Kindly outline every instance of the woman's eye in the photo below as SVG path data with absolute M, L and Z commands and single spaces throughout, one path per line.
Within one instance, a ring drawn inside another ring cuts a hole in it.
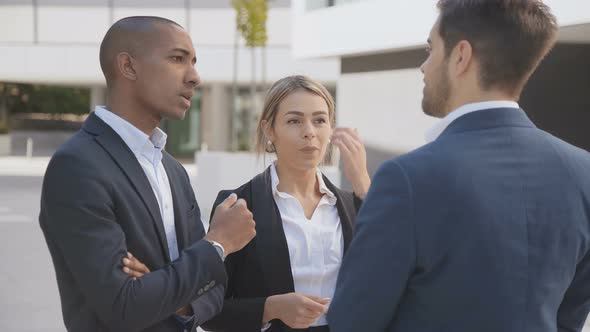
M 297 119 L 291 119 L 286 122 L 289 124 L 295 124 L 299 122 Z
M 315 122 L 319 124 L 323 124 L 327 122 L 326 121 L 325 119 L 316 119 Z

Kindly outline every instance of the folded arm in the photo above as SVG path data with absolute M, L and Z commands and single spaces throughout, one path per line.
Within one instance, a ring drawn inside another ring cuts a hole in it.
M 47 170 L 43 189 L 40 221 L 47 240 L 55 246 L 84 297 L 103 323 L 111 329 L 130 331 L 143 329 L 168 318 L 180 307 L 195 301 L 205 294 L 204 288 L 224 292 L 226 277 L 223 265 L 214 248 L 207 241 L 200 241 L 187 248 L 176 261 L 139 279 L 129 278 L 122 270 L 122 259 L 127 253 L 126 236 L 116 217 L 117 202 L 113 200 L 111 184 L 101 170 L 90 162 L 71 154 L 61 154 L 54 157 Z

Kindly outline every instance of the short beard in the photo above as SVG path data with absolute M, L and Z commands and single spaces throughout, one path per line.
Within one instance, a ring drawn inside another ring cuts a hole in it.
M 448 75 L 448 63 L 446 60 L 440 69 L 439 74 L 437 78 L 430 87 L 426 85 L 424 92 L 422 103 L 423 112 L 427 115 L 439 118 L 443 118 L 447 113 L 448 103 L 450 95 L 450 81 Z

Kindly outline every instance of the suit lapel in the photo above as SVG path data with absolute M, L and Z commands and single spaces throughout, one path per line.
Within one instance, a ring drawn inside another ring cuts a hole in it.
M 174 162 L 170 156 L 164 152 L 162 161 L 170 184 L 174 209 L 175 225 L 178 247 L 179 251 L 183 250 L 189 242 L 188 235 L 186 215 L 183 214 L 183 210 L 179 204 L 179 198 L 181 194 L 181 187 L 177 180 L 181 178 L 182 174 L 178 174 L 176 173 L 172 163 Z
M 85 124 L 84 129 L 96 136 L 96 141 L 110 154 L 114 161 L 126 176 L 144 203 L 152 219 L 160 244 L 165 261 L 169 262 L 169 254 L 165 232 L 159 208 L 159 205 L 143 169 L 132 152 L 123 140 L 105 123 L 92 112 Z
M 323 176 L 324 181 L 329 190 L 334 193 L 337 198 L 336 205 L 338 212 L 342 229 L 344 246 L 344 252 L 345 254 L 352 239 L 353 231 L 353 221 L 356 215 L 356 213 L 352 199 L 352 195 L 346 193 L 342 191 L 331 183 L 327 177 Z
M 270 295 L 288 293 L 294 291 L 294 285 L 287 242 L 285 236 L 281 218 L 272 193 L 271 185 L 270 168 L 258 175 L 252 181 L 252 185 L 251 206 L 256 223 L 256 246 L 264 276 L 268 289 Z

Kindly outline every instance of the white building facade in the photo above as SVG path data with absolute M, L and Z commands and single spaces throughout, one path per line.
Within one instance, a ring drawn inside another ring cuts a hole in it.
M 43 84 L 53 84 L 88 87 L 92 89 L 90 111 L 93 105 L 105 102 L 105 85 L 98 58 L 100 42 L 110 25 L 119 19 L 127 16 L 150 15 L 166 17 L 180 24 L 188 30 L 194 42 L 198 60 L 197 67 L 203 82 L 187 120 L 181 123 L 171 123 L 169 130 L 180 132 L 182 137 L 176 137 L 178 148 L 185 147 L 189 156 L 200 143 L 206 143 L 211 150 L 228 150 L 234 145 L 236 125 L 240 115 L 233 111 L 231 90 L 234 77 L 235 12 L 229 0 L 0 0 L 0 82 L 13 82 Z M 275 0 L 270 2 L 267 25 L 268 39 L 266 50 L 266 85 L 284 76 L 296 73 L 308 74 L 333 87 L 339 71 L 338 59 L 293 60 L 291 46 L 291 13 L 289 0 Z M 237 53 L 237 78 L 242 98 L 238 100 L 242 107 L 248 107 L 248 86 L 251 80 L 251 51 L 244 46 L 240 37 L 240 46 Z M 261 81 L 262 51 L 256 50 L 257 81 Z
M 425 50 L 428 34 L 437 17 L 436 1 L 364 0 L 292 0 L 293 26 L 293 50 L 297 59 L 339 59 L 341 64 L 339 78 L 337 82 L 337 120 L 340 125 L 358 127 L 368 148 L 370 168 L 374 169 L 382 161 L 425 144 L 423 133 L 437 120 L 424 115 L 421 109 L 423 75 L 418 68 L 427 56 Z M 590 119 L 590 77 L 590 2 L 586 0 L 546 0 L 560 23 L 559 42 L 531 80 L 522 96 L 521 105 L 537 125 L 579 146 L 590 149 L 590 132 L 586 129 Z

